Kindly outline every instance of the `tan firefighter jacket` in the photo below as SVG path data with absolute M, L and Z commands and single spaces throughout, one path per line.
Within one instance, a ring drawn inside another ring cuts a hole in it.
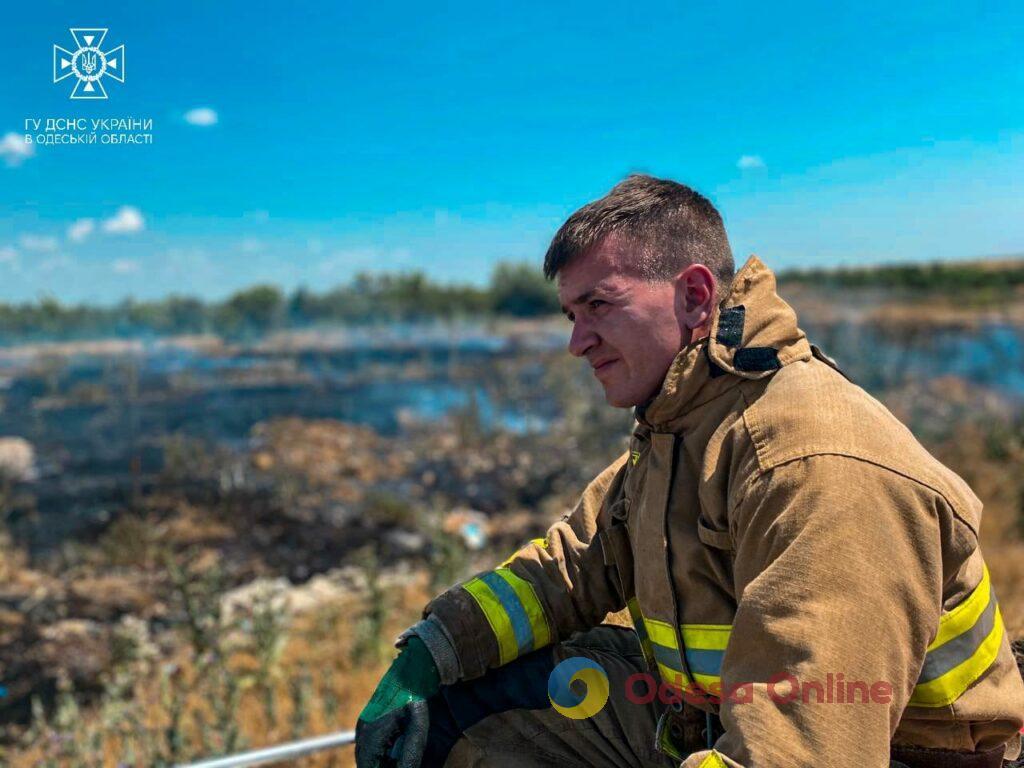
M 715 312 L 709 336 L 680 350 L 658 395 L 638 412 L 629 451 L 590 483 L 574 510 L 502 565 L 436 597 L 425 609 L 452 640 L 464 680 L 596 624 L 628 605 L 652 671 L 689 693 L 698 708 L 719 713 L 725 732 L 710 750 L 684 755 L 659 731 L 659 747 L 695 766 L 887 766 L 891 742 L 980 752 L 1006 743 L 1007 759 L 1017 755 L 1024 715 L 1024 691 L 977 539 L 982 505 L 964 481 L 932 457 L 900 422 L 807 342 L 792 309 L 776 293 L 773 272 L 752 256 Z

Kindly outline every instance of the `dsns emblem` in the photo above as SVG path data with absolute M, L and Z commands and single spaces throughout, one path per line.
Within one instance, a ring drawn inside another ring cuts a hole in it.
M 53 45 L 53 56 L 54 84 L 72 76 L 76 78 L 75 86 L 70 95 L 70 99 L 108 99 L 103 83 L 103 77 L 109 77 L 123 84 L 125 75 L 125 46 L 121 45 L 106 51 L 102 47 L 108 30 L 104 28 L 70 28 L 70 33 L 77 47 L 73 52 L 57 45 Z
M 609 683 L 607 674 L 602 666 L 594 660 L 584 657 L 570 657 L 559 663 L 551 672 L 548 683 L 548 695 L 554 709 L 568 718 L 580 720 L 594 716 L 603 709 L 609 697 Z M 572 689 L 571 684 L 578 681 L 586 688 L 582 695 Z

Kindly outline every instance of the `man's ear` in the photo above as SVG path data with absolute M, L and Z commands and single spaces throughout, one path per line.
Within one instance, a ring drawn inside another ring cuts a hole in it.
M 676 279 L 676 313 L 682 327 L 691 330 L 693 340 L 700 338 L 708 332 L 716 295 L 717 282 L 713 274 L 705 265 L 697 263 L 689 265 L 680 272 Z

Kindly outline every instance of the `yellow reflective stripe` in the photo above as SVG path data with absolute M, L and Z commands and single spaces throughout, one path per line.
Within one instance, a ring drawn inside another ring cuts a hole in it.
M 670 624 L 644 617 L 644 622 L 648 635 L 651 641 L 657 644 L 674 649 L 678 649 L 678 643 L 675 632 Z
M 712 750 L 701 762 L 697 768 L 729 768 L 717 751 Z
M 990 667 L 997 657 L 1003 639 L 1004 627 L 1000 610 L 996 605 L 994 626 L 971 657 L 942 676 L 928 682 L 916 685 L 909 703 L 914 706 L 933 707 L 946 706 L 954 701 Z
M 732 625 L 688 624 L 682 624 L 681 631 L 684 645 L 688 648 L 704 650 L 725 650 L 729 641 Z
M 685 624 L 680 626 L 684 646 L 694 662 L 689 665 L 689 677 L 681 676 L 680 671 L 666 665 L 660 660 L 656 661 L 657 670 L 664 681 L 683 689 L 691 680 L 707 692 L 716 693 L 721 687 L 721 674 L 708 674 L 720 670 L 720 658 L 728 644 L 733 625 L 707 624 Z M 676 634 L 670 624 L 644 617 L 635 598 L 627 602 L 636 625 L 642 622 L 651 643 L 678 652 L 679 648 Z M 697 672 L 702 663 L 708 668 L 702 672 Z M 648 638 L 641 637 L 642 645 Z
M 989 603 L 991 587 L 988 568 L 984 565 L 982 579 L 968 597 L 950 611 L 940 617 L 940 626 L 936 637 L 927 648 L 929 652 L 969 630 L 975 623 Z
M 477 577 L 461 585 L 472 596 L 483 612 L 496 638 L 499 648 L 500 664 L 503 665 L 517 658 L 519 649 L 510 618 L 504 609 L 499 599 L 487 584 Z
M 532 584 L 506 568 L 500 568 L 495 572 L 510 585 L 519 599 L 528 617 L 533 636 L 532 651 L 550 644 L 550 633 L 548 623 L 542 607 Z
M 720 676 L 715 676 L 696 673 L 692 673 L 695 682 L 707 692 L 720 691 L 722 683 Z
M 654 663 L 654 655 L 650 640 L 647 634 L 645 622 L 637 600 L 634 596 L 627 601 L 627 605 L 634 628 L 639 638 L 643 654 L 645 659 L 650 666 Z
M 542 549 L 547 549 L 548 541 L 547 537 L 533 538 L 525 545 L 511 554 L 508 558 L 501 563 L 499 567 L 507 567 L 515 558 L 519 556 L 532 545 L 536 545 Z
M 662 681 L 671 686 L 681 690 L 687 688 L 687 683 L 686 679 L 680 671 L 667 666 L 660 662 L 656 662 L 657 668 Z
M 658 662 L 657 668 L 662 681 L 680 690 L 688 688 L 688 682 L 681 672 Z M 706 692 L 718 695 L 721 690 L 722 683 L 720 676 L 714 676 L 698 674 L 693 674 L 693 681 Z

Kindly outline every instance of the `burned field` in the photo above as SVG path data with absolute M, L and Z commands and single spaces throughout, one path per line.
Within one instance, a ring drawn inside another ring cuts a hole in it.
M 607 408 L 591 375 L 563 351 L 565 329 L 554 319 L 483 326 L 392 326 L 374 330 L 279 333 L 244 345 L 197 337 L 14 347 L 0 351 L 0 455 L 4 525 L 0 564 L 0 713 L 10 754 L 32 754 L 53 717 L 75 703 L 81 737 L 102 713 L 143 700 L 147 689 L 194 689 L 196 669 L 223 687 L 205 697 L 226 696 L 243 676 L 210 636 L 231 615 L 248 616 L 247 632 L 258 638 L 260 596 L 269 587 L 280 615 L 330 616 L 346 637 L 336 673 L 361 667 L 387 649 L 387 631 L 415 617 L 424 596 L 506 555 L 562 514 L 588 480 L 623 449 L 632 415 Z M 885 318 L 799 291 L 796 300 L 808 335 L 915 430 L 933 452 L 969 480 L 986 503 L 985 544 L 1009 630 L 1024 636 L 1023 486 L 1015 481 L 1024 452 L 1022 329 L 1010 319 Z M 243 715 L 195 711 L 182 729 L 175 756 L 210 753 L 203 745 Z M 303 675 L 286 654 L 272 661 L 280 677 L 237 690 L 241 705 L 260 688 L 265 725 L 285 717 L 270 702 Z M 312 694 L 324 727 L 362 699 L 363 691 L 341 682 Z M 146 704 L 153 720 L 112 728 L 117 750 L 152 731 L 165 733 L 176 705 Z M 380 583 L 400 584 L 410 597 L 385 611 L 373 607 Z M 188 650 L 191 662 L 177 662 L 179 681 L 152 660 L 175 659 Z M 149 649 L 150 666 L 139 672 L 141 649 Z M 340 605 L 351 606 L 356 618 L 335 615 Z M 225 659 L 215 676 L 209 658 Z

